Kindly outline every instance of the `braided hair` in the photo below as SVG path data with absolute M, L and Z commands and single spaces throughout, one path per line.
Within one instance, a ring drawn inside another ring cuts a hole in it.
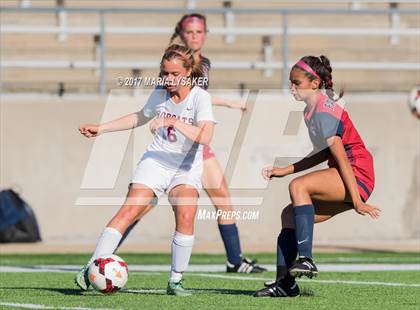
M 339 97 L 337 98 L 334 97 L 334 93 L 332 75 L 332 68 L 329 60 L 326 56 L 322 55 L 318 57 L 314 56 L 304 56 L 301 60 L 314 70 L 317 75 L 318 75 L 320 80 L 319 89 L 325 89 L 327 96 L 332 100 L 336 101 L 342 98 L 344 91 L 340 89 Z M 318 78 L 309 72 L 304 71 L 305 75 L 312 81 Z

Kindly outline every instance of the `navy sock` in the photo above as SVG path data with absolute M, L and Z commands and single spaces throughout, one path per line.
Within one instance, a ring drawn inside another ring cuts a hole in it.
M 138 224 L 139 220 L 137 220 L 131 224 L 126 230 L 123 235 L 117 247 L 114 252 L 115 253 L 116 253 L 118 249 L 125 240 L 133 228 Z
M 223 241 L 227 256 L 228 262 L 234 265 L 238 265 L 242 261 L 240 243 L 238 231 L 236 224 L 220 225 L 219 223 L 218 227 Z
M 296 235 L 297 245 L 299 256 L 303 256 L 312 258 L 312 244 L 313 238 L 314 216 L 314 209 L 313 205 L 309 204 L 294 207 L 295 231 Z
M 288 272 L 288 270 L 292 265 L 297 255 L 297 245 L 295 231 L 294 229 L 287 228 L 283 228 L 278 236 L 277 241 L 277 269 L 276 280 L 281 280 L 279 279 L 291 277 Z

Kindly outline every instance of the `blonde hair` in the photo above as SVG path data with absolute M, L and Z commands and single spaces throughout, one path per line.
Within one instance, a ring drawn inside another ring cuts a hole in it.
M 194 53 L 192 50 L 185 46 L 177 44 L 172 44 L 166 49 L 164 53 L 160 64 L 162 73 L 164 59 L 165 60 L 169 61 L 175 58 L 182 60 L 184 69 L 191 70 L 190 78 L 195 78 L 204 77 L 204 76 L 200 62 L 196 62 L 194 58 Z

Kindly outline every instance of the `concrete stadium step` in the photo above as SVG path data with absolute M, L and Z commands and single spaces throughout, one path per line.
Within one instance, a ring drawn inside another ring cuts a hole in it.
M 347 27 L 390 27 L 390 16 L 386 14 L 294 14 L 289 14 L 288 20 L 291 26 L 298 26 L 302 27 L 306 26 Z M 110 13 L 106 14 L 107 25 L 120 26 L 163 26 L 174 27 L 176 23 L 182 15 L 182 13 L 169 13 L 152 14 L 144 13 Z M 28 11 L 29 12 L 1 12 L 2 24 L 31 25 L 56 25 L 56 15 L 54 12 L 46 13 L 36 13 Z M 235 14 L 235 18 L 234 22 L 236 26 L 245 26 L 274 27 L 282 25 L 282 17 L 279 13 L 242 14 Z M 69 26 L 99 26 L 99 14 L 95 13 L 90 13 L 70 12 L 67 16 L 67 22 Z M 127 6 L 119 5 L 119 2 L 114 4 L 110 3 L 105 7 L 126 8 L 170 7 L 177 8 L 185 7 L 185 3 L 176 5 L 176 1 L 169 1 L 167 6 L 160 1 L 148 1 L 153 4 L 148 5 L 142 1 L 141 6 L 136 6 L 136 2 L 130 1 Z M 258 5 L 251 4 L 251 1 L 245 1 L 252 6 L 246 6 L 246 3 L 233 7 L 243 8 L 320 8 L 319 3 L 307 6 L 301 3 L 297 3 L 289 6 L 280 1 L 277 5 L 265 6 L 258 2 Z M 400 23 L 401 27 L 418 27 L 419 23 L 419 16 L 402 14 L 400 17 Z M 224 14 L 216 13 L 214 14 L 207 14 L 208 26 L 218 27 L 223 26 L 224 22 Z M 88 1 L 71 1 L 69 7 L 85 7 L 74 5 L 76 3 L 83 3 L 87 5 Z M 416 10 L 420 8 L 414 4 L 399 7 Z M 331 4 L 323 3 L 322 8 L 330 8 L 336 7 L 336 4 Z M 206 7 L 221 8 L 221 4 L 217 5 L 205 6 Z M 104 8 L 103 3 L 95 8 Z M 379 8 L 387 8 L 387 6 L 382 6 Z M 91 5 L 87 7 L 96 7 Z
M 338 14 L 334 15 L 328 14 L 290 14 L 288 19 L 289 26 L 296 27 L 376 27 L 385 28 L 390 27 L 390 19 L 388 15 L 348 15 Z M 175 27 L 176 23 L 183 14 L 155 14 L 151 15 L 136 13 L 127 14 L 125 13 L 111 13 L 106 15 L 107 26 L 115 26 L 119 27 L 128 26 L 146 26 Z M 56 26 L 57 20 L 55 13 L 14 13 L 8 12 L 6 13 L 1 13 L 2 24 L 13 25 L 19 25 Z M 282 17 L 278 14 L 261 14 L 257 15 L 243 14 L 236 14 L 234 22 L 235 26 L 244 27 L 282 27 Z M 80 27 L 85 26 L 98 27 L 100 22 L 98 13 L 72 13 L 67 14 L 67 22 L 68 26 L 76 26 Z M 414 15 L 400 15 L 400 27 L 404 28 L 411 27 L 418 27 L 419 23 L 419 18 Z M 207 19 L 210 31 L 212 27 L 223 27 L 224 21 L 222 14 L 208 14 Z
M 420 39 L 413 37 L 401 37 L 399 45 L 390 45 L 388 37 L 381 37 L 363 38 L 350 36 L 336 37 L 292 36 L 289 40 L 290 50 L 292 54 L 296 51 L 303 51 L 305 55 L 316 50 L 325 51 L 335 50 L 345 57 L 351 56 L 347 60 L 369 59 L 377 56 L 379 50 L 383 59 L 391 61 L 400 60 L 400 55 L 405 55 L 404 62 L 414 58 L 417 59 L 420 43 Z M 93 41 L 93 36 L 87 35 L 70 35 L 65 42 L 58 42 L 55 35 L 39 35 L 36 40 L 30 40 L 31 35 L 15 35 L 7 34 L 2 37 L 0 42 L 2 46 L 1 55 L 6 58 L 24 58 L 29 55 L 40 56 L 44 59 L 58 57 L 62 60 L 66 54 L 70 58 L 83 53 L 90 59 L 94 54 L 95 45 Z M 156 51 L 161 50 L 169 43 L 168 38 L 163 36 L 156 37 L 144 36 L 126 36 L 110 35 L 106 37 L 107 56 L 113 57 L 122 54 L 126 55 L 132 53 L 146 58 L 150 55 L 156 55 Z M 237 55 L 240 59 L 244 53 L 256 57 L 261 56 L 262 46 L 261 37 L 257 36 L 243 37 L 238 37 L 234 44 L 224 44 L 222 37 L 208 37 L 205 49 L 205 53 L 209 55 Z M 274 55 L 280 55 L 282 46 L 281 38 L 273 37 L 272 41 Z M 363 45 L 363 54 L 358 52 Z
M 293 36 L 289 37 L 289 60 L 293 61 L 304 55 L 312 54 L 317 55 L 324 54 L 330 57 L 332 63 L 341 61 L 352 62 L 364 61 L 369 62 L 418 62 L 420 39 L 413 37 L 400 37 L 399 45 L 390 45 L 388 36 L 361 37 L 357 36 Z M 58 42 L 56 34 L 3 34 L 0 38 L 1 50 L 0 55 L 3 60 L 93 60 L 95 56 L 94 36 L 90 34 L 70 34 L 65 42 Z M 21 87 L 26 88 L 42 84 L 57 85 L 61 81 L 73 87 L 87 88 L 97 88 L 99 78 L 94 70 L 50 69 L 37 70 L 8 68 L 2 71 L 3 88 L 6 84 L 14 89 Z M 162 51 L 169 41 L 169 35 L 116 35 L 110 34 L 106 36 L 107 60 L 149 60 L 158 62 Z M 349 89 L 358 90 L 370 89 L 381 90 L 391 87 L 405 90 L 413 85 L 420 78 L 416 72 L 405 72 L 401 75 L 394 71 L 334 70 L 334 77 L 346 85 Z M 239 61 L 262 60 L 262 37 L 257 35 L 249 36 L 236 36 L 234 44 L 225 44 L 223 35 L 213 35 L 209 33 L 204 53 L 213 61 Z M 387 15 L 350 15 L 335 14 L 307 15 L 293 14 L 289 16 L 289 25 L 293 27 L 389 27 L 390 21 Z M 264 77 L 262 70 L 212 70 L 212 86 L 223 87 L 238 87 L 239 82 L 265 88 L 277 88 L 281 79 L 281 70 L 275 70 L 271 78 Z M 164 26 L 173 27 L 181 15 L 177 14 L 109 14 L 107 18 L 107 26 Z M 282 41 L 280 30 L 282 19 L 278 14 L 249 15 L 237 14 L 235 18 L 235 25 L 243 27 L 279 27 L 279 35 L 270 36 L 273 46 L 273 61 L 280 61 L 282 54 Z M 56 25 L 56 17 L 54 13 L 6 13 L 2 12 L 0 16 L 3 24 Z M 257 3 L 250 1 L 233 1 L 233 7 L 254 8 L 319 7 L 319 4 L 292 2 L 261 1 Z M 108 2 L 107 7 L 185 7 L 185 1 L 145 1 L 141 2 L 123 1 L 116 3 Z M 68 26 L 97 26 L 99 21 L 98 14 L 70 13 L 68 17 Z M 131 76 L 131 70 L 107 70 L 108 87 L 113 87 L 117 76 Z M 402 16 L 401 27 L 419 27 L 420 16 Z M 100 1 L 75 1 L 67 2 L 70 7 L 99 7 L 104 4 Z M 220 28 L 224 23 L 222 14 L 208 14 L 209 25 Z M 199 0 L 196 7 L 221 7 L 223 1 Z M 55 6 L 55 1 L 33 1 L 34 6 Z M 349 6 L 347 4 L 326 4 L 324 8 Z M 387 8 L 387 4 L 364 5 L 364 7 Z M 157 71 L 143 70 L 142 75 L 148 74 L 155 75 Z M 402 5 L 399 7 L 410 8 L 417 7 L 412 5 Z M 19 1 L 11 1 L 7 4 L 19 5 Z M 399 78 L 389 78 L 390 74 Z
M 233 8 L 293 8 L 297 7 L 312 8 L 318 8 L 320 4 L 312 1 L 287 1 L 267 0 L 253 1 L 233 0 L 231 2 Z M 186 7 L 186 0 L 162 0 L 158 1 L 148 0 L 143 0 L 140 2 L 129 0 L 120 0 L 117 2 L 107 2 L 105 7 L 135 7 L 139 8 L 146 7 Z M 67 0 L 65 4 L 68 7 L 103 7 L 104 3 L 103 0 Z M 221 7 L 223 6 L 223 0 L 198 0 L 196 3 L 196 8 Z M 351 5 L 351 0 L 346 1 L 326 2 L 321 3 L 323 8 L 349 8 Z M 378 3 L 373 3 L 369 1 L 361 1 L 361 8 L 377 8 L 381 9 L 390 7 L 386 0 Z M 32 7 L 56 7 L 56 0 L 37 0 L 32 2 Z M 9 0 L 1 5 L 15 7 L 20 5 L 21 0 Z M 402 8 L 407 7 L 412 8 L 414 4 L 406 3 L 401 3 L 398 5 Z
M 2 86 L 6 89 L 10 88 L 26 90 L 39 88 L 41 90 L 47 85 L 53 85 L 48 88 L 57 89 L 60 82 L 64 83 L 66 89 L 76 89 L 77 87 L 93 89 L 98 89 L 99 81 L 99 77 L 95 75 L 94 70 L 52 70 L 48 71 L 42 70 L 20 70 L 12 69 L 3 71 Z M 378 91 L 408 91 L 420 78 L 419 73 L 414 71 L 401 74 L 397 71 L 381 71 L 380 73 L 373 71 L 334 70 L 333 77 L 336 82 L 337 89 L 343 87 L 347 90 L 356 91 L 368 91 L 374 89 Z M 239 88 L 241 83 L 250 88 L 277 89 L 281 87 L 281 70 L 274 70 L 272 77 L 264 77 L 262 71 L 244 70 L 213 70 L 211 73 L 211 88 Z M 108 89 L 119 88 L 117 81 L 119 77 L 123 78 L 132 76 L 131 70 L 107 70 L 107 85 Z M 157 70 L 145 70 L 141 72 L 141 76 L 146 77 L 153 77 L 157 76 Z

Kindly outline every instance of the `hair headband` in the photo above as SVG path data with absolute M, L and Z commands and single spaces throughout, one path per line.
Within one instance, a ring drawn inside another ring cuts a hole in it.
M 182 24 L 182 28 L 185 28 L 188 23 L 195 22 L 200 22 L 204 24 L 204 20 L 201 18 L 197 16 L 190 16 L 186 18 L 182 21 L 181 26 Z
M 302 60 L 300 60 L 294 65 L 305 71 L 309 73 L 317 78 L 321 80 L 321 79 L 317 73 L 308 65 Z
M 192 62 L 191 61 L 187 56 L 188 55 L 186 55 L 181 52 L 176 50 L 172 50 L 171 52 L 173 52 L 179 56 L 191 66 L 192 66 Z

